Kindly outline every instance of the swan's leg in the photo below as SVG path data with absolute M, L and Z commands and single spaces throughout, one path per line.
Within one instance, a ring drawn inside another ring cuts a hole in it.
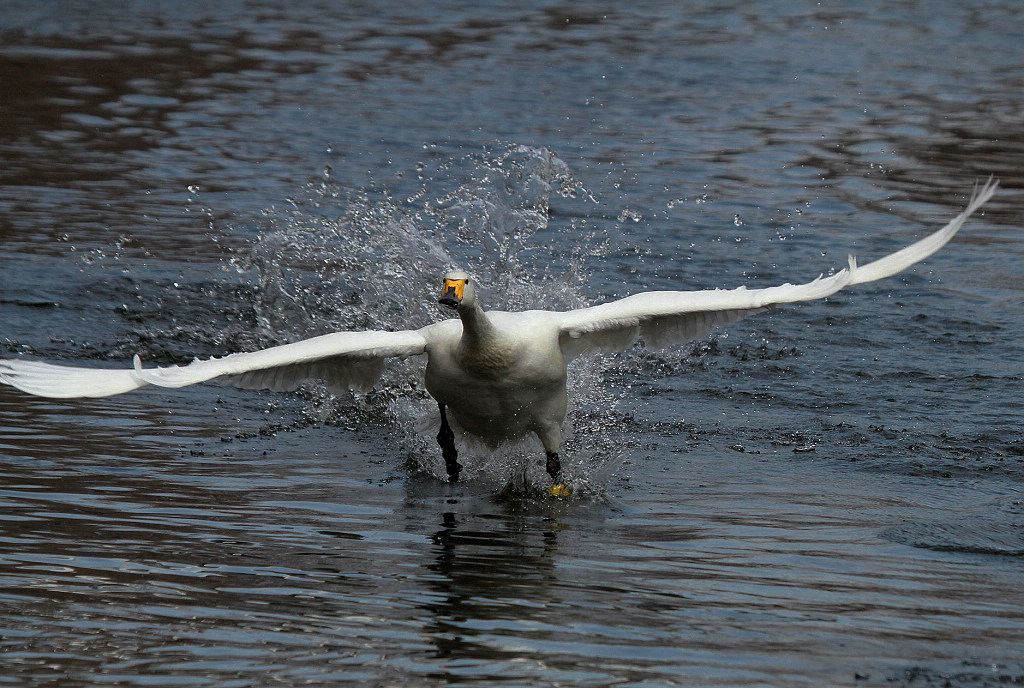
M 554 483 L 560 482 L 561 466 L 558 453 L 549 451 L 548 450 L 547 455 L 546 469 L 551 478 Z
M 562 430 L 561 423 L 550 422 L 542 426 L 537 433 L 546 451 L 546 469 L 552 481 L 548 491 L 551 496 L 558 497 L 567 497 L 570 493 L 569 487 L 563 482 L 561 474 L 561 465 L 558 451 L 561 444 Z
M 458 455 L 454 440 L 455 436 L 448 422 L 446 412 L 445 406 L 439 403 L 439 407 L 441 426 L 436 438 L 441 449 L 450 482 L 457 482 L 461 470 L 461 466 L 456 459 Z

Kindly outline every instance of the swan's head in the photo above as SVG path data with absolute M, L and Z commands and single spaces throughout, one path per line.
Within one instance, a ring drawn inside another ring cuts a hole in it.
M 451 271 L 444 276 L 442 294 L 438 301 L 442 305 L 456 310 L 463 306 L 470 306 L 475 304 L 476 298 L 475 286 L 467 273 L 460 271 Z

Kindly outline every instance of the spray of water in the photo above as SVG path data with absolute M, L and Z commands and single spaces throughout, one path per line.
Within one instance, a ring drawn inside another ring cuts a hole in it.
M 401 202 L 386 193 L 345 190 L 327 175 L 311 183 L 285 206 L 267 209 L 261 236 L 248 253 L 235 262 L 257 282 L 255 311 L 263 335 L 281 343 L 337 330 L 418 328 L 447 316 L 435 304 L 441 275 L 450 268 L 465 269 L 476 277 L 488 308 L 511 310 L 531 308 L 567 309 L 586 305 L 584 289 L 585 261 L 604 250 L 606 239 L 572 221 L 550 223 L 550 204 L 552 197 L 594 198 L 572 175 L 566 163 L 546 148 L 513 145 L 495 154 L 481 154 L 443 165 L 437 179 L 421 176 L 422 189 Z M 307 390 L 311 413 L 319 422 L 351 424 L 354 417 L 400 427 L 417 468 L 441 477 L 445 471 L 424 419 L 436 417 L 436 408 L 421 386 L 422 361 L 393 364 L 375 392 L 336 399 L 317 387 Z M 566 469 L 582 492 L 599 490 L 621 459 L 595 422 L 594 408 L 613 408 L 615 401 L 601 382 L 600 363 L 583 358 L 571 368 Z M 492 453 L 467 443 L 461 453 L 466 478 L 539 486 L 544 481 L 539 441 L 528 439 Z M 452 182 L 461 173 L 465 181 Z

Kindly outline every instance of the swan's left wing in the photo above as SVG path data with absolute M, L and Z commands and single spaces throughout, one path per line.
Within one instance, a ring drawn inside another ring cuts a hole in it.
M 175 388 L 212 380 L 250 389 L 294 390 L 307 380 L 322 379 L 334 393 L 347 389 L 369 389 L 380 378 L 386 358 L 410 356 L 425 353 L 426 341 L 420 331 L 366 331 L 362 332 L 339 332 L 254 352 L 233 354 L 220 358 L 197 360 L 188 365 L 144 369 L 137 355 L 132 369 L 104 369 L 73 367 L 33 361 L 0 360 L 0 381 L 29 393 L 53 398 L 102 397 L 129 391 L 149 384 Z
M 714 326 L 723 326 L 737 322 L 752 314 L 764 311 L 776 304 L 818 299 L 834 293 L 850 283 L 857 268 L 852 257 L 848 267 L 828 277 L 821 277 L 809 283 L 797 285 L 788 284 L 764 289 L 749 289 L 742 287 L 733 290 L 681 291 L 661 291 L 640 293 L 607 304 L 560 313 L 560 345 L 567 360 L 587 351 L 622 351 L 640 337 L 649 348 L 661 348 L 674 344 L 680 344 L 705 336 Z
M 602 305 L 555 314 L 559 321 L 561 349 L 568 360 L 588 350 L 621 351 L 641 337 L 647 346 L 655 348 L 684 343 L 703 336 L 713 327 L 731 324 L 776 305 L 824 298 L 847 286 L 878 280 L 893 275 L 926 258 L 946 244 L 972 214 L 992 196 L 998 183 L 991 179 L 982 188 L 976 189 L 967 208 L 939 230 L 903 249 L 873 262 L 859 267 L 851 256 L 848 267 L 832 275 L 799 285 L 787 284 L 770 288 L 696 291 L 662 291 L 641 293 Z

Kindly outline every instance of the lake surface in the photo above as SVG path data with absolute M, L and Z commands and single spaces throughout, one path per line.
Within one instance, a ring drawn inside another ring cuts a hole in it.
M 749 319 L 682 348 L 589 358 L 572 367 L 572 435 L 563 454 L 573 499 L 537 498 L 544 477 L 537 445 L 467 455 L 463 483 L 447 485 L 436 446 L 416 428 L 429 409 L 414 361 L 394 366 L 374 393 L 334 398 L 315 384 L 288 396 L 207 385 L 96 400 L 52 401 L 0 387 L 0 686 L 995 686 L 1024 682 L 1024 393 L 1023 202 L 1024 8 L 1019 2 L 705 3 L 136 2 L 5 2 L 0 10 L 0 354 L 114 368 L 138 353 L 151 366 L 258 348 L 338 329 L 417 327 L 443 317 L 433 301 L 440 272 L 457 263 L 477 274 L 495 308 L 572 308 L 648 289 L 696 289 L 804 281 L 844 265 L 849 252 L 866 261 L 908 244 L 958 213 L 976 182 L 994 173 L 1003 187 L 948 248 L 901 276 Z

